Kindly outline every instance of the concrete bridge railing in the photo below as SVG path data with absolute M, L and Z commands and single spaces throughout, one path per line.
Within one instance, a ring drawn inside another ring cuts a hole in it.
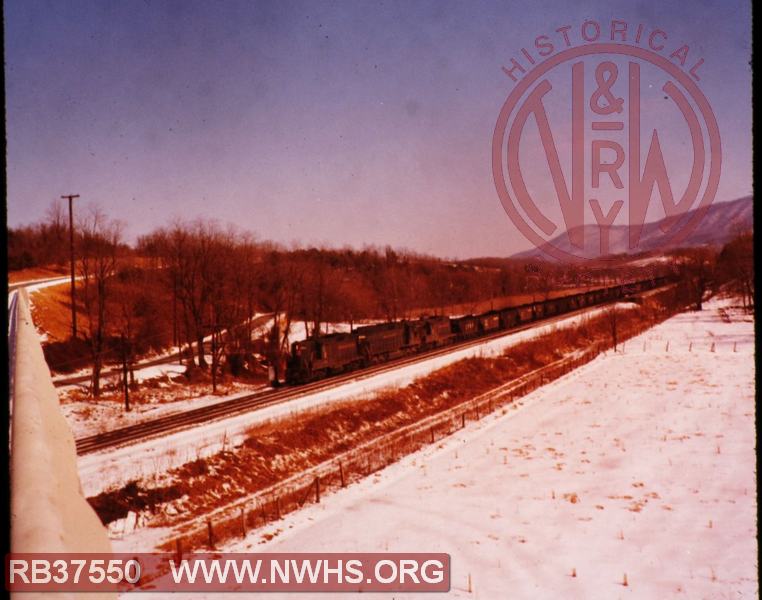
M 31 315 L 26 289 L 14 291 L 18 298 L 9 302 L 9 336 L 11 423 L 10 463 L 11 509 L 11 552 L 16 553 L 111 553 L 111 547 L 106 530 L 82 493 L 77 467 L 77 457 L 74 437 L 59 407 L 59 402 Z M 114 595 L 88 594 L 88 598 L 114 598 Z M 17 594 L 25 600 L 33 598 L 38 594 Z M 54 594 L 57 599 L 68 598 L 70 594 Z

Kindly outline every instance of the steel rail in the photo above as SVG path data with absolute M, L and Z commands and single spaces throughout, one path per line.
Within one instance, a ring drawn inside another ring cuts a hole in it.
M 482 344 L 495 339 L 578 315 L 623 299 L 617 299 L 598 303 L 537 320 L 435 349 L 406 356 L 362 369 L 349 372 L 306 384 L 275 389 L 245 395 L 202 407 L 168 415 L 133 425 L 81 438 L 76 441 L 78 454 L 83 455 L 197 425 L 295 400 L 306 395 L 330 389 L 349 382 L 359 381 L 412 364 Z M 637 295 L 659 288 L 644 290 Z M 658 287 L 665 288 L 671 284 Z

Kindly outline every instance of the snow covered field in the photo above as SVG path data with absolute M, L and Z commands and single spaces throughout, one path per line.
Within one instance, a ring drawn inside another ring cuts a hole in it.
M 371 398 L 373 394 L 385 389 L 407 385 L 416 378 L 468 357 L 477 356 L 497 356 L 511 346 L 552 331 L 558 327 L 569 327 L 578 324 L 583 317 L 579 315 L 563 318 L 553 324 L 541 325 L 495 338 L 486 342 L 365 378 L 355 380 L 284 403 L 257 410 L 253 412 L 211 422 L 202 426 L 169 434 L 163 437 L 105 451 L 84 455 L 79 458 L 80 477 L 85 494 L 91 496 L 134 479 L 152 476 L 201 457 L 206 457 L 245 440 L 247 430 L 254 424 L 288 415 L 327 403 L 351 399 Z M 585 313 L 592 315 L 604 310 L 599 308 Z M 620 308 L 632 307 L 632 304 L 621 303 Z M 190 402 L 186 407 L 196 406 Z
M 490 416 L 368 478 L 223 549 L 227 551 L 288 552 L 348 551 L 379 552 L 449 552 L 452 557 L 452 586 L 450 594 L 425 597 L 470 598 L 754 598 L 757 591 L 754 370 L 753 323 L 748 317 L 732 312 L 732 323 L 721 320 L 716 302 L 702 312 L 681 314 L 627 343 L 623 353 L 610 353 L 525 397 L 503 415 Z M 133 539 L 113 542 L 116 550 L 136 547 Z M 193 595 L 231 600 L 236 595 Z M 264 542 L 264 534 L 274 534 L 272 541 Z M 466 590 L 470 574 L 473 592 Z

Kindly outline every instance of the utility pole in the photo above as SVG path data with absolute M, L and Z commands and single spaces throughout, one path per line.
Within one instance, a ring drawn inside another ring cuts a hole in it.
M 211 373 L 212 377 L 212 393 L 216 395 L 217 387 L 217 380 L 216 376 L 217 366 L 217 357 L 216 334 L 216 325 L 214 325 L 212 330 L 211 339 L 212 361 Z
M 69 219 L 70 247 L 70 264 L 71 286 L 71 302 L 72 324 L 72 339 L 77 338 L 76 310 L 75 297 L 75 278 L 74 255 L 74 237 L 73 214 L 73 210 L 72 203 L 73 199 L 81 197 L 77 194 L 60 196 L 63 199 L 68 199 Z
M 173 273 L 173 303 L 172 307 L 173 333 L 173 344 L 175 347 L 179 347 L 178 333 L 177 312 L 177 275 Z M 182 357 L 182 353 L 180 350 L 180 354 Z
M 129 392 L 128 369 L 128 348 L 126 338 L 124 334 L 121 335 L 122 363 L 124 393 L 125 409 L 128 413 L 131 409 L 130 405 Z
M 213 307 L 210 306 L 210 315 L 213 319 L 204 328 L 211 331 L 211 346 L 212 358 L 211 367 L 212 393 L 216 395 L 217 387 L 217 381 L 218 355 L 220 348 L 218 343 L 218 339 L 220 324 L 213 318 L 215 317 Z M 203 351 L 204 344 L 202 340 L 202 353 Z

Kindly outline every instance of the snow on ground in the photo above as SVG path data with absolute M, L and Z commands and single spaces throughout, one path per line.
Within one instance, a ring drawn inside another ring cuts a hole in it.
M 70 281 L 70 276 L 62 276 L 59 277 L 35 280 L 31 280 L 23 282 L 19 282 L 8 284 L 14 289 L 18 289 L 22 287 L 26 288 L 29 294 L 38 291 L 42 289 L 59 285 L 66 283 Z M 76 276 L 74 280 L 81 280 L 82 276 Z
M 166 379 L 171 381 L 173 377 L 184 374 L 187 367 L 178 361 L 174 361 L 165 363 L 143 367 L 136 366 L 133 370 L 135 378 L 137 382 L 143 382 L 152 379 Z M 120 369 L 115 366 L 107 366 L 102 375 L 102 382 L 121 380 L 122 374 Z M 54 383 L 59 379 L 66 379 L 83 375 L 91 376 L 92 368 L 86 368 L 79 371 L 53 378 Z M 75 383 L 67 385 L 62 385 L 59 389 L 63 392 L 78 388 L 84 389 L 90 386 L 90 380 L 82 383 Z
M 263 391 L 270 387 L 265 385 L 249 386 L 242 384 L 238 392 L 223 397 L 219 396 L 201 395 L 194 398 L 182 398 L 169 402 L 164 400 L 147 403 L 134 403 L 130 413 L 125 412 L 121 401 L 65 400 L 62 404 L 62 409 L 74 433 L 75 437 L 79 438 L 123 427 L 163 416 L 228 400 L 257 391 Z M 170 384 L 175 376 L 183 375 L 186 368 L 180 361 L 138 368 L 134 370 L 135 379 L 140 383 L 150 380 L 159 380 L 158 385 Z M 304 323 L 294 323 L 291 327 L 290 338 L 294 341 L 304 339 L 305 335 Z M 351 331 L 350 323 L 334 323 L 328 325 L 328 332 Z M 76 388 L 85 389 L 91 384 L 87 382 L 59 387 L 59 394 L 64 394 Z M 121 380 L 121 371 L 103 374 L 103 383 Z M 272 319 L 268 324 L 260 326 L 255 332 L 269 330 L 272 326 Z M 626 309 L 632 307 L 632 303 L 617 303 L 618 307 Z M 363 395 L 376 388 L 372 385 L 363 387 Z M 91 369 L 84 369 L 78 374 L 89 375 Z M 178 348 L 173 348 L 170 352 L 177 352 Z M 371 323 L 364 322 L 354 327 Z M 207 354 L 207 360 L 211 362 L 211 357 Z M 264 315 L 258 314 L 253 318 L 257 318 Z M 71 373 L 64 377 L 73 377 Z M 342 398 L 348 396 L 342 392 Z
M 245 395 L 270 389 L 268 385 L 233 384 L 238 391 L 236 393 L 224 396 L 208 394 L 181 399 L 174 398 L 170 401 L 137 402 L 133 401 L 130 412 L 125 412 L 123 403 L 119 399 L 101 400 L 96 401 L 91 398 L 75 401 L 65 401 L 61 403 L 61 411 L 65 416 L 74 435 L 78 439 L 103 432 L 121 428 L 162 417 L 226 401 Z M 193 389 L 178 387 L 174 393 L 193 393 Z M 173 393 L 163 389 L 163 394 Z
M 174 362 L 134 369 L 136 382 L 141 383 L 151 380 L 153 385 L 159 389 L 151 401 L 133 402 L 130 412 L 125 412 L 121 398 L 114 398 L 95 400 L 89 397 L 81 400 L 74 400 L 66 396 L 77 388 L 86 389 L 91 382 L 69 385 L 58 388 L 59 398 L 63 398 L 61 402 L 61 409 L 77 439 L 175 413 L 216 403 L 255 391 L 260 391 L 269 386 L 235 385 L 240 391 L 223 397 L 216 395 L 205 394 L 187 398 L 177 397 L 177 394 L 194 394 L 194 389 L 186 386 L 174 385 L 174 391 L 169 391 L 173 386 L 174 378 L 182 375 L 187 368 L 179 362 Z M 101 381 L 103 385 L 121 382 L 122 373 L 117 371 L 112 374 L 104 374 Z M 176 394 L 170 401 L 166 399 L 167 394 Z M 89 375 L 89 369 L 84 372 Z
M 153 351 L 145 354 L 140 360 L 135 363 L 135 375 L 143 380 L 163 376 L 168 373 L 173 374 L 184 368 L 178 362 L 155 365 L 148 364 L 162 359 L 169 360 L 178 356 L 181 350 L 180 346 L 170 346 L 158 352 Z M 52 373 L 54 383 L 80 376 L 90 376 L 92 368 L 84 368 L 79 370 L 62 373 Z M 119 370 L 120 365 L 111 363 L 104 366 L 107 371 Z M 266 317 L 269 313 L 256 313 L 251 317 L 252 321 Z M 44 331 L 37 329 L 42 342 L 47 340 L 47 335 Z M 83 386 L 88 384 L 71 384 L 71 386 L 62 386 L 63 390 L 69 387 Z M 211 334 L 204 337 L 204 342 L 211 342 Z M 261 329 L 256 327 L 255 332 Z M 34 304 L 30 301 L 30 307 Z M 204 356 L 210 357 L 209 353 Z M 139 365 L 148 365 L 143 367 Z
M 134 370 L 136 378 L 142 381 L 159 377 L 165 377 L 183 373 L 186 368 L 178 361 L 169 362 L 156 365 L 140 366 L 164 358 L 169 359 L 178 355 L 181 350 L 179 346 L 171 346 L 160 353 L 152 352 L 145 355 L 136 363 Z M 92 368 L 84 368 L 79 370 L 65 373 L 56 373 L 53 377 L 54 382 L 82 376 L 89 376 Z M 272 318 L 264 324 L 255 328 L 252 333 L 253 337 L 264 335 L 272 326 Z M 61 386 L 62 390 L 78 387 L 86 387 L 90 382 Z M 266 317 L 268 313 L 256 313 L 251 318 L 252 322 Z M 119 369 L 119 365 L 110 364 L 106 366 L 107 370 Z M 45 332 L 38 330 L 41 340 L 45 340 L 47 336 Z M 211 340 L 211 334 L 203 338 L 206 343 Z M 338 324 L 337 330 L 342 330 L 343 324 Z M 304 329 L 302 324 L 301 331 L 303 337 Z M 350 326 L 346 324 L 346 331 Z
M 498 355 L 511 346 L 562 327 L 575 326 L 583 317 L 578 315 L 562 319 L 553 324 L 542 325 L 516 332 L 472 346 L 376 375 L 356 379 L 347 383 L 284 403 L 177 432 L 135 444 L 85 455 L 79 458 L 79 468 L 84 492 L 89 496 L 137 478 L 150 477 L 195 459 L 212 455 L 227 447 L 242 443 L 246 437 L 246 432 L 252 425 L 332 402 L 350 399 L 371 398 L 372 394 L 387 388 L 407 385 L 416 378 L 468 357 Z M 594 314 L 605 309 L 592 309 L 587 314 Z M 623 307 L 631 304 L 619 303 Z
M 12 299 L 18 290 L 25 287 L 29 295 L 29 299 L 31 302 L 31 293 L 50 287 L 56 286 L 69 281 L 69 277 L 60 277 L 60 278 L 36 280 L 27 281 L 25 282 L 9 283 L 10 290 L 8 296 L 8 303 L 10 308 Z
M 24 285 L 30 295 L 43 289 L 60 285 L 70 282 L 70 277 L 65 276 L 65 277 L 58 278 L 36 282 L 30 282 Z M 77 276 L 74 280 L 81 280 L 82 276 Z
M 136 379 L 144 381 L 149 379 L 171 377 L 185 372 L 185 367 L 177 361 L 142 367 L 140 365 L 147 362 L 152 362 L 163 357 L 167 359 L 178 353 L 178 347 L 172 347 L 160 355 L 153 353 L 135 363 L 134 371 Z M 63 380 L 68 380 L 76 377 L 91 376 L 93 368 L 88 367 L 65 373 L 51 373 L 54 384 Z M 102 373 L 102 379 L 121 377 L 121 365 L 106 364 Z M 85 382 L 62 385 L 58 388 L 63 391 L 78 388 L 86 388 L 91 384 L 89 380 Z M 46 333 L 38 331 L 41 341 L 45 341 Z
M 491 415 L 443 441 L 309 507 L 222 549 L 234 552 L 450 552 L 453 584 L 450 593 L 426 598 L 736 598 L 757 598 L 754 359 L 753 323 L 750 318 L 722 322 L 716 302 L 702 312 L 681 314 L 625 344 L 624 352 L 610 353 L 525 397 L 503 415 Z M 240 595 L 198 595 L 192 597 L 232 600 Z M 116 548 L 136 547 L 134 539 L 114 542 Z M 270 542 L 262 542 L 264 533 L 277 534 Z M 474 592 L 466 592 L 470 574 Z M 141 594 L 141 600 L 159 596 Z
M 649 256 L 639 259 L 633 260 L 627 263 L 628 266 L 633 267 L 644 267 L 656 264 L 665 264 L 674 261 L 674 257 L 668 256 L 659 255 L 657 256 Z
M 134 404 L 132 411 L 128 413 L 124 411 L 122 403 L 118 401 L 94 401 L 90 399 L 79 401 L 65 401 L 61 407 L 77 438 L 115 429 L 170 414 L 229 400 L 256 391 L 263 391 L 270 386 L 242 386 L 240 392 L 223 397 L 206 395 L 169 402 L 158 402 L 147 404 Z M 134 369 L 135 378 L 139 383 L 149 380 L 166 380 L 170 384 L 173 377 L 182 375 L 187 367 L 178 362 L 174 362 Z M 291 323 L 289 338 L 292 342 L 305 339 L 306 330 L 303 322 Z M 326 326 L 326 333 L 349 332 L 353 327 L 348 323 L 331 323 Z M 62 386 L 59 393 L 64 393 L 77 388 L 88 388 L 89 382 Z M 254 331 L 254 336 L 261 335 L 272 329 L 272 319 Z M 116 371 L 112 374 L 106 374 L 102 377 L 104 382 L 121 380 L 121 371 Z M 90 369 L 84 369 L 77 373 L 62 376 L 68 378 L 77 375 L 90 375 Z M 355 328 L 372 322 L 354 323 Z M 253 318 L 257 318 L 264 315 L 258 314 Z M 171 352 L 177 352 L 177 348 L 173 348 Z
M 158 378 L 171 380 L 173 376 L 184 375 L 187 366 L 179 362 L 172 362 L 163 364 L 155 365 L 134 369 L 135 378 L 137 382 L 143 382 L 149 380 Z M 210 357 L 211 362 L 211 355 L 204 355 Z

